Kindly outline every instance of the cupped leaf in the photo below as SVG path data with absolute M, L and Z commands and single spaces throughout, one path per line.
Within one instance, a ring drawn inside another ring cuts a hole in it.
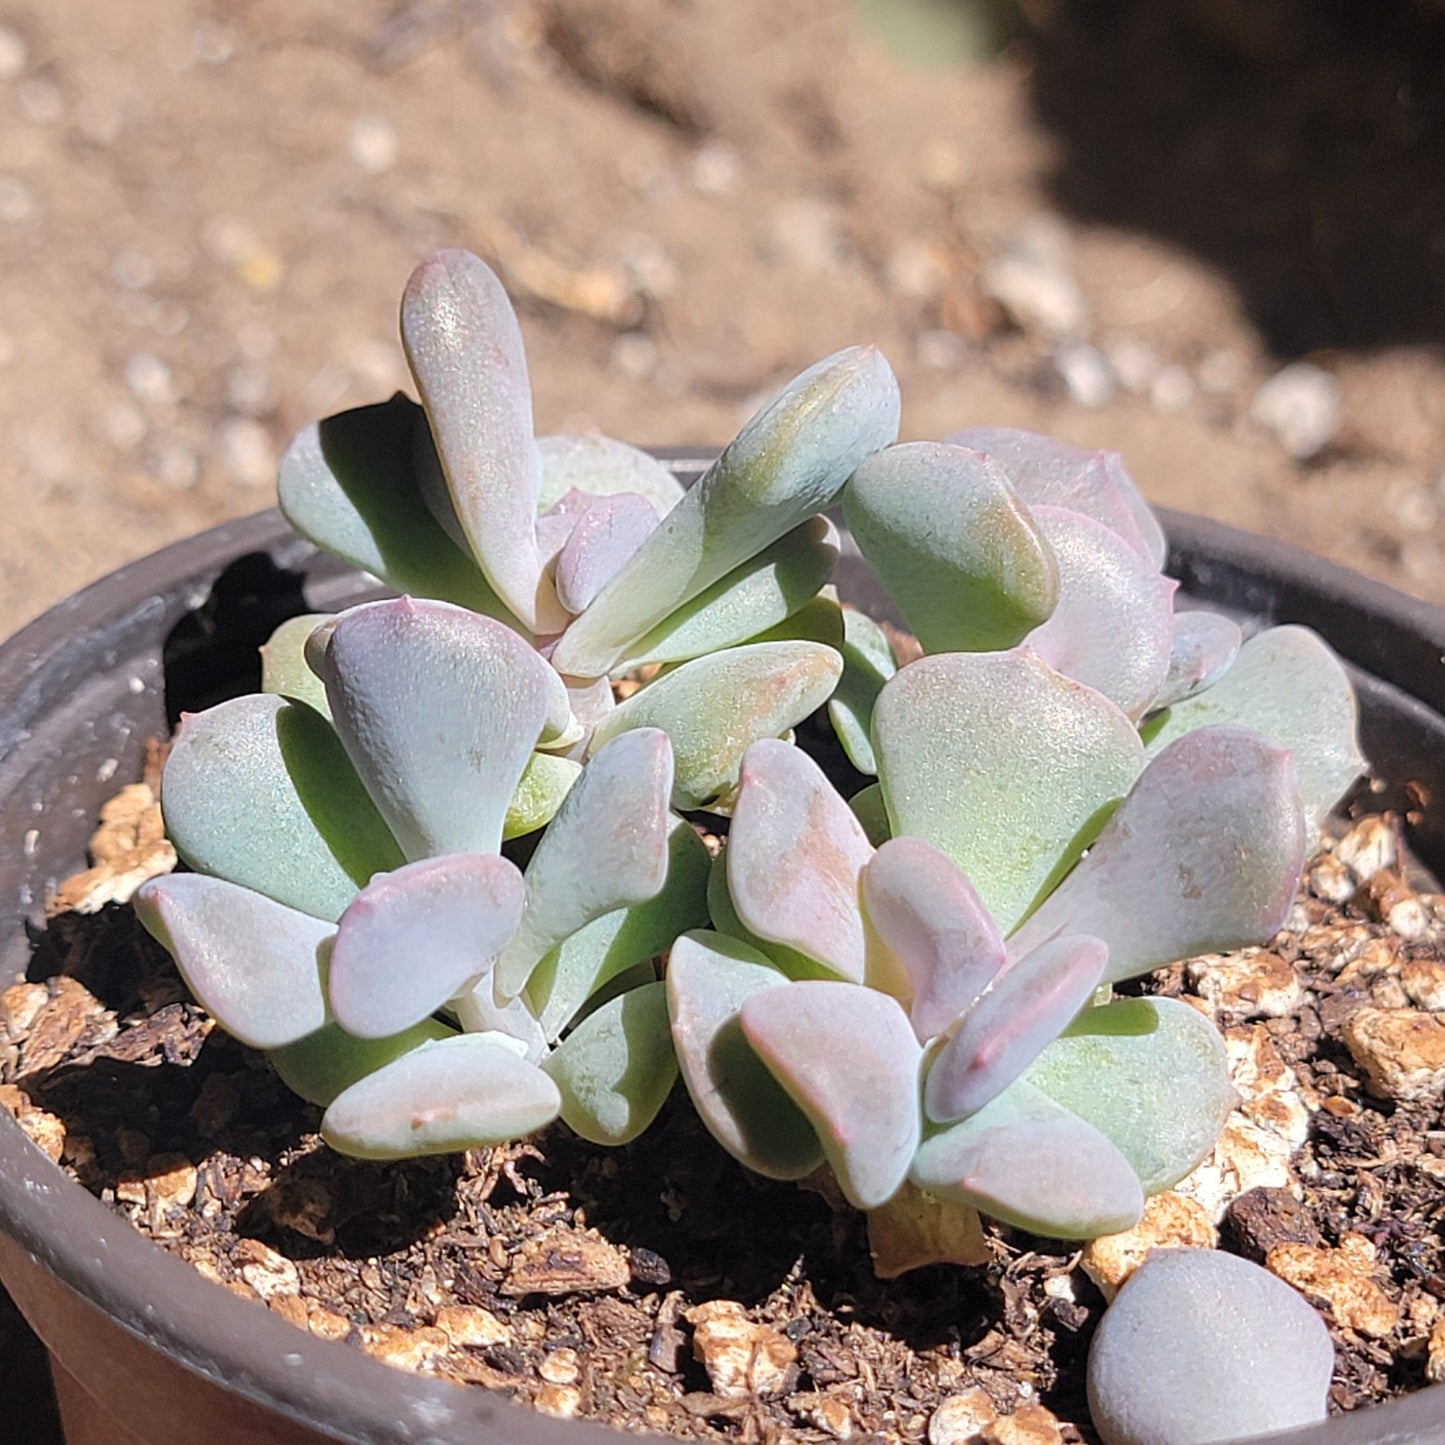
M 1004 941 L 973 886 L 949 858 L 919 838 L 900 837 L 884 842 L 861 870 L 861 896 L 866 915 L 877 935 L 904 968 L 910 989 L 905 1001 L 916 1036 L 922 1043 L 946 1031 L 984 992 L 1005 964 Z
M 511 939 L 521 918 L 524 890 L 521 874 L 512 862 L 492 854 L 456 854 L 419 861 L 373 879 L 340 917 L 331 954 L 329 995 L 335 1019 L 350 1033 L 364 1039 L 385 1038 L 413 1026 L 474 984 Z
M 866 835 L 875 848 L 879 848 L 892 836 L 882 786 L 876 782 L 863 788 L 849 800 L 849 806 L 863 827 Z
M 1095 519 L 1122 537 L 1156 568 L 1163 566 L 1168 549 L 1160 525 L 1115 453 L 1092 452 L 1035 433 L 1009 428 L 980 426 L 947 437 L 948 442 L 985 453 L 1002 467 L 1020 497 L 1028 504 L 1064 507 Z
M 799 749 L 775 738 L 754 742 L 743 758 L 725 858 L 729 893 L 741 923 L 759 938 L 804 953 L 842 978 L 861 983 L 867 972 L 867 938 L 859 902 L 859 873 L 874 853 L 861 825 L 817 764 Z
M 948 1124 L 976 1113 L 1010 1086 L 1089 1001 L 1103 973 L 1108 951 L 1099 939 L 1074 933 L 1049 942 L 1008 966 L 966 1015 L 932 1061 L 925 1080 L 924 1105 L 929 1119 Z
M 562 1099 L 561 1118 L 575 1133 L 595 1144 L 624 1145 L 639 1135 L 652 1123 L 677 1078 L 678 1067 L 670 1035 L 665 983 L 655 982 L 626 992 L 589 1014 L 545 1061 L 544 1068 L 558 1086 Z
M 828 581 L 839 553 L 837 531 L 825 517 L 813 517 L 800 524 L 677 609 L 633 645 L 626 660 L 615 667 L 613 672 L 624 672 L 646 664 L 684 661 L 757 639 L 760 634 L 796 615 Z
M 183 718 L 164 769 L 162 792 L 166 832 L 184 861 L 197 872 L 228 880 L 319 918 L 335 920 L 372 874 L 399 866 L 405 859 L 362 784 L 329 722 L 310 707 L 275 696 L 252 694 Z
M 1230 723 L 1248 727 L 1292 750 L 1313 838 L 1320 822 L 1365 767 L 1358 743 L 1358 704 L 1342 663 L 1315 632 L 1293 625 L 1267 629 L 1246 641 L 1234 662 L 1212 687 L 1176 704 L 1149 726 L 1149 751 L 1153 756 L 1187 733 L 1211 724 Z
M 674 817 L 669 828 L 667 878 L 661 890 L 650 900 L 603 915 L 569 936 L 543 959 L 529 978 L 525 994 L 547 1039 L 555 1040 L 597 989 L 633 966 L 665 953 L 679 934 L 708 923 L 707 891 L 711 860 L 706 846 L 688 822 Z
M 892 647 L 881 627 L 865 613 L 846 606 L 843 610 L 844 640 L 842 651 L 844 670 L 838 685 L 828 704 L 829 717 L 834 730 L 850 761 L 861 772 L 876 776 L 877 766 L 871 740 L 872 711 L 881 688 L 898 670 Z
M 673 780 L 672 748 L 665 733 L 649 727 L 624 733 L 598 751 L 572 788 L 530 860 L 525 876 L 526 906 L 519 929 L 497 963 L 494 985 L 499 1000 L 519 995 L 539 961 L 571 934 L 613 910 L 646 902 L 662 890 L 668 874 L 671 819 L 667 808 Z
M 426 425 L 421 408 L 400 394 L 385 403 L 352 409 L 304 428 L 280 460 L 277 501 L 292 528 L 312 543 L 405 593 L 443 599 L 510 623 L 516 622 L 473 559 L 447 532 L 429 510 L 415 464 L 416 436 Z
M 529 758 L 506 812 L 502 836 L 508 840 L 534 832 L 552 820 L 582 771 L 582 765 L 568 758 L 537 751 Z
M 1029 634 L 1027 642 L 1054 669 L 1103 693 L 1136 722 L 1152 705 L 1169 669 L 1174 628 L 1172 599 L 1178 583 L 1165 577 L 1115 532 L 1083 514 L 1061 508 L 1037 506 L 1031 514 L 1059 564 L 1058 603 L 1049 619 Z
M 787 986 L 788 980 L 766 958 L 737 939 L 699 929 L 680 936 L 671 950 L 666 985 L 676 1054 L 686 1086 L 703 1122 L 721 1145 L 743 1164 L 766 1177 L 788 1180 L 806 1177 L 823 1162 L 823 1151 L 813 1127 L 752 1048 L 743 1033 L 738 1014 L 745 1001 L 762 992 Z
M 1216 684 L 1232 664 L 1241 647 L 1242 635 L 1238 625 L 1224 615 L 1200 609 L 1174 613 L 1169 667 L 1164 681 L 1151 706 L 1154 710 L 1168 707 Z
M 1282 927 L 1292 905 L 1305 856 L 1306 826 L 1290 752 L 1246 729 L 1220 726 L 1189 733 L 1154 758 L 1106 825 L 1088 854 L 1009 941 L 1010 957 L 1020 957 L 1063 933 L 1088 933 L 1108 945 L 1107 982 L 1129 978 L 1183 958 L 1264 942 Z
M 739 1015 L 744 1037 L 813 1125 L 845 1196 L 859 1209 L 872 1209 L 886 1202 L 904 1182 L 920 1138 L 919 1069 L 923 1051 L 901 1006 L 892 997 L 856 984 L 828 981 L 805 981 L 759 992 L 743 1001 Z
M 1143 747 L 1127 716 L 1101 695 L 1056 673 L 1027 649 L 995 654 L 947 654 L 924 658 L 903 669 L 885 685 L 874 709 L 873 738 L 892 834 L 920 837 L 950 857 L 965 873 L 1005 935 L 1078 857 L 1115 801 L 1128 789 L 1143 766 Z
M 325 650 L 324 673 L 336 730 L 367 789 L 410 860 L 457 852 L 498 852 L 508 807 L 538 740 L 557 709 L 560 680 L 522 639 L 501 624 L 443 603 L 403 598 L 355 607 L 338 618 Z
M 597 676 L 612 670 L 638 640 L 674 611 L 795 527 L 827 507 L 862 458 L 895 438 L 900 414 L 897 382 L 882 355 L 870 346 L 841 352 L 804 372 L 748 424 L 580 618 L 575 620 L 559 643 L 554 660 L 560 671 L 577 676 Z
M 580 613 L 588 607 L 607 582 L 611 580 L 642 543 L 658 527 L 659 516 L 649 500 L 636 493 L 617 493 L 595 499 L 573 528 L 557 558 L 555 575 L 558 599 L 570 613 Z
M 343 1091 L 326 1110 L 321 1127 L 322 1138 L 340 1153 L 367 1159 L 390 1159 L 451 1152 L 500 1144 L 536 1131 L 557 1117 L 561 1106 L 560 1092 L 546 1073 L 520 1056 L 512 1045 L 491 1033 L 460 1034 L 425 1045 L 402 1055 Z
M 718 932 L 740 941 L 762 956 L 791 979 L 837 977 L 836 973 L 807 955 L 778 943 L 761 938 L 744 925 L 738 915 L 729 890 L 727 879 L 727 851 L 725 846 L 712 861 L 707 884 L 707 905 L 713 928 Z
M 397 1058 L 429 1042 L 452 1037 L 456 1030 L 436 1019 L 429 1018 L 391 1038 L 365 1040 L 354 1038 L 333 1021 L 296 1042 L 267 1051 L 267 1059 L 286 1086 L 306 1101 L 325 1108 L 348 1087 Z
M 1060 586 L 1053 556 L 1000 467 L 979 452 L 939 443 L 921 442 L 891 447 L 863 459 L 844 491 L 844 515 L 853 536 L 926 652 L 985 651 L 1013 647 L 1051 614 Z
M 539 635 L 558 631 L 567 621 L 548 580 L 541 572 L 534 528 L 540 493 L 541 462 L 533 439 L 531 392 L 522 339 L 514 311 L 498 279 L 479 257 L 455 249 L 439 251 L 422 262 L 410 277 L 401 306 L 401 338 L 426 412 L 455 511 L 487 581 L 526 628 Z
M 1143 1214 L 1144 1196 L 1140 1181 L 1124 1154 L 1102 1133 L 1021 1079 L 979 1112 L 926 1139 L 918 1150 L 909 1177 L 922 1190 L 961 1199 L 994 1218 L 1041 1235 L 1067 1239 L 1090 1239 L 1132 1228 Z
M 1149 1195 L 1168 1188 L 1195 1168 L 1214 1146 L 1237 1097 L 1230 1081 L 1223 1039 L 1207 1019 L 1179 999 L 1154 997 L 1124 999 L 1083 1011 L 1070 1027 L 1039 1055 L 1023 1079 L 1106 1135 L 1128 1160 Z
M 170 952 L 189 990 L 229 1033 L 254 1048 L 271 1049 L 290 1044 L 321 1028 L 328 1020 L 324 979 L 324 950 L 334 932 L 330 924 L 221 879 L 195 874 L 172 874 L 150 880 L 135 895 L 136 912 L 143 925 Z
M 261 691 L 304 703 L 329 720 L 330 714 L 323 683 L 308 663 L 306 656 L 306 641 L 317 628 L 334 620 L 334 614 L 303 614 L 289 619 L 279 625 L 260 649 L 262 669 Z
M 596 432 L 587 434 L 555 434 L 537 438 L 536 445 L 541 463 L 540 510 L 549 510 L 572 489 L 595 497 L 627 492 L 647 496 L 659 516 L 665 516 L 684 494 L 684 487 L 661 461 L 644 451 Z
M 682 810 L 701 808 L 736 788 L 743 755 L 751 744 L 762 738 L 778 737 L 820 707 L 834 687 L 843 667 L 840 655 L 831 647 L 809 642 L 757 643 L 693 660 L 660 677 L 619 705 L 597 728 L 592 743 L 593 753 L 629 729 L 659 727 L 671 737 L 676 763 L 672 805 Z

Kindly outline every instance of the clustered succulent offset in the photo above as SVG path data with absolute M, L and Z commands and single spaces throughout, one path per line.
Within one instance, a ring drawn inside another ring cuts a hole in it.
M 417 268 L 402 305 L 402 336 L 420 394 L 336 416 L 304 431 L 281 463 L 281 506 L 299 532 L 405 595 L 287 624 L 265 650 L 264 691 L 184 719 L 163 778 L 166 827 L 191 872 L 150 882 L 137 906 L 221 1026 L 268 1053 L 292 1088 L 326 1107 L 322 1134 L 343 1152 L 385 1158 L 502 1142 L 561 1119 L 589 1140 L 623 1143 L 648 1126 L 681 1072 L 700 1117 L 725 1149 L 762 1175 L 800 1179 L 826 1162 L 854 1206 L 876 1210 L 912 1190 L 1056 1236 L 1082 1238 L 1123 1228 L 1210 1150 L 1232 1101 L 1220 1038 L 1200 1014 L 1168 998 L 1112 998 L 1109 986 L 1189 956 L 1264 941 L 1283 924 L 1318 823 L 1359 772 L 1354 699 L 1342 666 L 1312 633 L 1288 626 L 1242 638 L 1227 618 L 1176 607 L 1161 530 L 1116 457 L 1001 428 L 898 446 L 898 386 L 875 349 L 846 350 L 804 372 L 759 412 L 690 491 L 647 454 L 602 437 L 535 437 L 520 329 L 498 281 L 476 257 L 444 251 Z M 901 669 L 883 630 L 827 587 L 840 539 L 823 511 L 839 501 L 850 532 L 925 654 Z M 846 799 L 791 731 L 824 706 L 848 758 L 877 781 Z M 730 819 L 714 859 L 687 813 Z

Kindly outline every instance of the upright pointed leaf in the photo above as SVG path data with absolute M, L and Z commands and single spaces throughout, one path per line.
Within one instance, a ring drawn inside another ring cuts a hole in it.
M 318 918 L 335 920 L 372 874 L 399 866 L 404 858 L 325 718 L 307 706 L 274 696 L 252 694 L 184 718 L 164 768 L 162 792 L 166 831 L 180 855 L 194 870 L 244 886 Z
M 400 599 L 353 608 L 338 619 L 325 652 L 325 681 L 337 731 L 366 787 L 410 859 L 460 852 L 498 852 L 509 804 L 555 704 L 556 676 L 521 638 L 496 622 L 441 603 Z
M 746 1040 L 738 1016 L 744 1002 L 763 991 L 784 987 L 788 980 L 765 958 L 740 941 L 700 929 L 680 936 L 672 949 L 666 981 L 674 1044 L 682 1075 L 700 1117 L 723 1148 L 748 1167 L 767 1177 L 788 1180 L 806 1177 L 824 1161 L 816 1131 Z
M 842 671 L 841 656 L 832 648 L 811 642 L 775 642 L 754 644 L 695 659 L 662 676 L 619 705 L 595 731 L 592 747 L 594 753 L 613 738 L 633 728 L 656 727 L 669 733 L 677 762 L 672 804 L 681 811 L 703 807 L 736 787 L 744 752 L 759 738 L 778 737 L 823 705 Z
M 906 971 L 911 991 L 906 1005 L 917 1037 L 923 1043 L 943 1032 L 982 995 L 1006 962 L 1002 936 L 970 882 L 951 860 L 921 839 L 902 837 L 885 841 L 861 871 L 861 897 L 871 926 Z
M 1012 647 L 1050 615 L 1058 593 L 1058 576 L 1051 553 L 1000 467 L 981 453 L 939 443 L 921 442 L 891 447 L 864 459 L 844 490 L 844 517 L 860 547 L 926 652 L 983 651 Z
M 280 623 L 260 650 L 262 665 L 262 691 L 305 703 L 330 721 L 330 713 L 323 683 L 307 662 L 305 653 L 306 641 L 318 627 L 334 620 L 334 614 L 302 614 Z
M 1151 705 L 1152 710 L 1168 707 L 1214 685 L 1231 666 L 1241 647 L 1242 637 L 1238 624 L 1221 614 L 1202 609 L 1175 612 L 1169 666 L 1164 682 Z
M 899 669 L 886 634 L 867 614 L 855 608 L 844 607 L 844 644 L 842 650 L 845 670 L 828 704 L 829 718 L 839 740 L 853 765 L 861 772 L 876 776 L 877 766 L 871 740 L 871 721 L 874 704 L 885 683 Z
M 1143 746 L 1126 716 L 1100 694 L 1060 676 L 1027 650 L 999 654 L 946 654 L 921 659 L 899 672 L 884 688 L 874 709 L 873 738 L 893 835 L 914 835 L 940 849 L 964 871 L 1004 934 L 1080 855 L 1113 803 L 1128 789 L 1143 765 Z
M 1090 1239 L 1132 1228 L 1143 1214 L 1144 1196 L 1139 1180 L 1124 1155 L 1103 1134 L 1021 1079 L 979 1112 L 924 1141 L 918 1151 L 909 1178 L 926 1191 L 961 1199 L 1000 1221 L 1046 1236 L 1067 1239 Z
M 579 620 L 572 623 L 554 655 L 559 670 L 575 676 L 598 676 L 612 669 L 641 637 L 679 607 L 828 504 L 863 457 L 895 438 L 899 414 L 898 385 L 886 362 L 873 347 L 844 351 L 805 371 L 748 424 Z
M 345 1089 L 403 1054 L 435 1040 L 452 1037 L 456 1030 L 436 1019 L 429 1018 L 393 1037 L 373 1040 L 357 1039 L 332 1022 L 294 1042 L 268 1051 L 265 1057 L 288 1088 L 310 1103 L 326 1107 Z
M 136 912 L 142 923 L 171 953 L 190 991 L 228 1032 L 252 1047 L 269 1049 L 296 1042 L 327 1023 L 323 952 L 333 933 L 332 925 L 226 881 L 197 874 L 173 874 L 147 881 L 135 896 Z
M 1071 1026 L 1042 1052 L 1024 1075 L 1026 1081 L 1106 1135 L 1129 1161 L 1149 1195 L 1168 1188 L 1195 1168 L 1214 1146 L 1237 1097 L 1230 1081 L 1223 1039 L 1210 1022 L 1190 1006 L 1174 998 L 1127 998 L 1083 1011 Z
M 373 879 L 341 916 L 332 951 L 328 994 L 336 1019 L 350 1034 L 367 1039 L 383 1038 L 411 1027 L 474 984 L 510 940 L 522 915 L 523 877 L 512 862 L 492 854 L 456 854 L 417 862 Z
M 414 460 L 415 436 L 426 424 L 420 407 L 400 394 L 385 403 L 349 410 L 304 428 L 280 460 L 277 501 L 292 528 L 317 546 L 378 577 L 398 591 L 440 598 L 505 621 L 516 622 L 472 558 L 437 522 L 427 504 Z
M 756 993 L 742 1004 L 740 1015 L 744 1036 L 816 1129 L 825 1154 L 847 1199 L 859 1209 L 876 1208 L 893 1195 L 905 1179 L 920 1137 L 919 1073 L 922 1051 L 901 1005 L 875 990 L 846 982 L 807 981 Z
M 974 1114 L 1011 1085 L 1088 1002 L 1102 976 L 1108 951 L 1099 939 L 1073 933 L 1054 940 L 1012 963 L 967 1014 L 935 1057 L 925 1079 L 924 1102 L 927 1117 L 943 1124 Z
M 1152 756 L 1192 730 L 1217 723 L 1232 723 L 1253 729 L 1292 751 L 1312 832 L 1364 768 L 1357 738 L 1358 707 L 1350 681 L 1338 658 L 1312 630 L 1297 626 L 1281 626 L 1258 633 L 1243 645 L 1234 663 L 1213 686 L 1171 707 L 1150 730 L 1149 752 Z
M 1010 957 L 1018 957 L 1064 933 L 1088 933 L 1104 940 L 1110 952 L 1105 981 L 1123 980 L 1182 958 L 1264 942 L 1281 928 L 1292 904 L 1305 857 L 1306 827 L 1290 753 L 1247 729 L 1218 726 L 1188 734 L 1152 760 L 1082 861 L 1009 942 Z
M 540 491 L 540 461 L 533 438 L 531 394 L 523 345 L 515 314 L 497 278 L 479 258 L 461 250 L 441 250 L 422 262 L 411 275 L 401 306 L 401 337 L 426 412 L 457 516 L 487 580 L 525 627 L 538 634 L 558 631 L 567 619 L 540 568 L 534 529 Z
M 576 435 L 556 434 L 538 438 L 536 444 L 541 462 L 540 508 L 547 511 L 571 489 L 597 497 L 628 491 L 648 497 L 659 516 L 665 516 L 685 493 L 682 485 L 665 465 L 644 451 L 596 432 Z
M 859 872 L 874 853 L 860 824 L 816 763 L 798 748 L 774 738 L 755 742 L 744 756 L 725 856 L 729 891 L 740 920 L 752 934 L 806 954 L 841 977 L 861 984 L 867 967 L 867 943 L 859 899 Z
M 677 1078 L 678 1067 L 670 1035 L 665 983 L 657 982 L 632 989 L 588 1015 L 545 1062 L 544 1068 L 557 1084 L 562 1098 L 562 1118 L 574 1132 L 590 1142 L 609 1145 L 625 1144 L 640 1135 L 655 1118 Z
M 1157 568 L 1163 566 L 1168 548 L 1162 530 L 1116 453 L 1092 452 L 1037 434 L 1011 428 L 980 427 L 953 434 L 946 441 L 985 453 L 1001 466 L 1026 504 L 1063 507 L 1088 515 L 1119 534 Z
M 811 517 L 678 608 L 633 645 L 626 660 L 613 669 L 617 673 L 647 664 L 683 661 L 757 639 L 759 634 L 795 615 L 817 594 L 831 575 L 838 553 L 837 531 L 825 517 Z
M 707 889 L 711 860 L 706 847 L 692 826 L 675 817 L 669 823 L 667 877 L 662 889 L 650 900 L 606 914 L 573 933 L 545 957 L 528 980 L 526 995 L 548 1040 L 555 1040 L 596 990 L 627 969 L 665 953 L 677 937 L 687 930 L 708 924 Z
M 648 499 L 636 493 L 618 493 L 597 499 L 577 521 L 556 561 L 556 583 L 559 601 L 570 613 L 579 613 L 586 609 L 605 585 L 658 526 L 659 516 Z
M 571 934 L 607 913 L 649 900 L 662 890 L 668 872 L 670 819 L 667 805 L 672 786 L 672 751 L 666 735 L 655 729 L 641 729 L 623 734 L 598 751 L 564 801 L 529 862 L 526 873 L 526 907 L 520 927 L 496 966 L 495 987 L 499 999 L 519 994 L 539 961 Z
M 1174 629 L 1172 599 L 1178 583 L 1165 577 L 1116 533 L 1078 512 L 1038 505 L 1031 514 L 1057 560 L 1060 580 L 1058 603 L 1049 619 L 1028 635 L 1027 643 L 1054 669 L 1103 693 L 1136 722 L 1150 708 L 1168 672 Z
M 489 1034 L 463 1034 L 428 1044 L 402 1055 L 342 1092 L 327 1109 L 320 1126 L 323 1138 L 338 1152 L 360 1158 L 389 1159 L 452 1152 L 504 1143 L 539 1130 L 557 1116 L 562 1102 L 555 1083 L 539 1068 L 523 1059 L 510 1045 Z

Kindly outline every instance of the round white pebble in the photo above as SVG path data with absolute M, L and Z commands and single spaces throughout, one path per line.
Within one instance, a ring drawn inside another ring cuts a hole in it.
M 1335 1354 L 1323 1320 L 1297 1292 L 1263 1268 L 1217 1250 L 1179 1249 L 1153 1252 L 1122 1289 L 1095 1334 L 1088 1363 L 1088 1394 L 1094 1426 L 1106 1445 L 1200 1445 L 1323 1421 Z

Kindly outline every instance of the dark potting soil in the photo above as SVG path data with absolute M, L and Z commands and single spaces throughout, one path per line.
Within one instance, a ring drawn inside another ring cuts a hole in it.
M 735 1164 L 701 1128 L 679 1086 L 654 1127 L 631 1147 L 601 1150 L 558 1126 L 527 1143 L 386 1165 L 341 1158 L 318 1141 L 319 1111 L 289 1094 L 262 1058 L 215 1029 L 126 906 L 54 916 L 28 981 L 0 994 L 0 1101 L 83 1185 L 204 1274 L 313 1333 L 344 1340 L 395 1365 L 498 1391 L 555 1413 L 692 1439 L 935 1441 L 978 1437 L 1001 1445 L 1091 1440 L 1082 1381 L 1088 1344 L 1120 1268 L 1108 1243 L 1088 1249 L 985 1224 L 983 1266 L 933 1265 L 887 1281 L 874 1276 L 865 1218 L 818 1190 L 761 1180 Z M 1439 1108 L 1445 1070 L 1445 919 L 1445 904 L 1407 864 L 1395 819 L 1367 819 L 1313 862 L 1288 928 L 1269 947 L 1160 973 L 1146 987 L 1190 999 L 1224 1027 L 1242 1101 L 1217 1152 L 1140 1226 L 1146 1243 L 1197 1238 L 1221 1209 L 1219 1245 L 1268 1263 L 1322 1310 L 1338 1346 L 1332 1409 L 1349 1410 L 1422 1385 L 1445 1370 L 1445 1136 Z

